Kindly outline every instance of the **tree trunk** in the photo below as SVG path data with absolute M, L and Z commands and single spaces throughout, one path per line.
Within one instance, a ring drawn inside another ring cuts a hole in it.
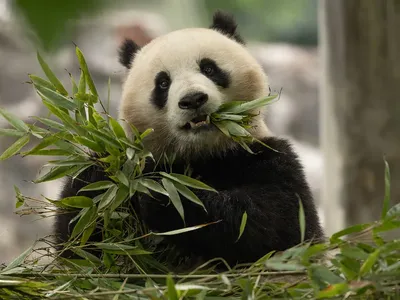
M 399 203 L 400 196 L 400 0 L 320 0 L 320 50 L 322 66 L 321 97 L 321 144 L 325 155 L 326 165 L 323 196 L 326 210 L 327 231 L 331 233 L 349 225 L 377 220 L 380 216 L 384 195 L 384 158 L 388 161 L 391 172 L 391 205 Z

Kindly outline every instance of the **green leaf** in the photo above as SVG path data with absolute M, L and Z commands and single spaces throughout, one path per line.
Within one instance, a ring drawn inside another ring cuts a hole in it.
M 93 134 L 93 135 L 112 147 L 116 147 L 114 148 L 119 149 L 121 148 L 121 146 L 118 141 L 116 141 L 113 137 L 108 135 L 103 132 L 105 131 L 101 131 L 88 127 L 86 127 L 86 130 Z
M 135 246 L 123 244 L 113 243 L 95 243 L 94 246 L 95 246 L 100 249 L 101 249 L 107 253 L 113 254 L 126 255 L 147 255 L 152 253 L 147 251 L 146 251 Z
M 86 81 L 92 94 L 98 97 L 98 93 L 90 74 L 86 61 L 83 54 L 79 48 L 77 46 L 76 48 L 76 54 L 78 58 L 80 66 L 85 75 Z
M 81 96 L 82 95 L 86 94 L 86 80 L 85 73 L 83 69 L 81 69 L 80 77 L 79 81 L 78 92 Z
M 122 171 L 118 170 L 115 175 L 118 180 L 127 187 L 131 186 L 130 185 L 130 183 L 128 179 L 124 173 Z
M 119 187 L 114 199 L 109 209 L 110 212 L 114 212 L 129 196 L 129 188 L 121 184 Z
M 318 265 L 314 264 L 309 267 L 309 271 L 310 277 L 314 283 L 315 282 L 320 288 L 325 288 L 330 285 L 344 282 L 344 279 L 335 274 L 325 266 L 323 265 Z
M 336 284 L 330 285 L 325 289 L 321 291 L 318 291 L 316 297 L 318 299 L 323 299 L 341 296 L 349 291 L 349 286 L 347 283 L 343 282 L 342 283 L 338 283 Z
M 305 238 L 305 230 L 306 226 L 305 221 L 305 217 L 304 208 L 301 200 L 299 196 L 297 194 L 299 201 L 299 219 L 300 227 L 301 239 L 301 243 L 303 243 Z
M 88 260 L 93 263 L 97 265 L 99 265 L 101 264 L 101 260 L 99 258 L 92 254 L 80 248 L 74 248 L 70 250 L 75 253 L 79 256 L 85 259 L 86 260 Z
M 165 189 L 169 195 L 169 197 L 172 203 L 177 210 L 183 221 L 185 221 L 184 214 L 183 206 L 181 200 L 177 191 L 173 183 L 170 181 L 164 178 L 162 179 L 162 183 Z
M 65 160 L 53 161 L 49 161 L 48 165 L 57 166 L 72 166 L 85 165 L 89 165 L 93 164 L 93 162 L 88 160 L 79 160 L 73 159 L 71 160 Z
M 331 243 L 335 243 L 340 241 L 340 239 L 339 238 L 353 233 L 357 233 L 362 231 L 367 228 L 371 226 L 371 225 L 367 223 L 368 224 L 358 224 L 344 229 L 332 235 L 330 239 Z
M 86 228 L 82 235 L 80 243 L 81 246 L 85 245 L 89 239 L 96 228 L 97 224 L 95 221 L 93 222 L 92 222 L 90 226 Z
M 151 190 L 155 191 L 156 192 L 162 194 L 166 196 L 170 196 L 169 195 L 165 189 L 157 182 L 154 180 L 146 178 L 140 178 L 139 181 L 139 183 Z
M 183 185 L 177 182 L 173 182 L 174 185 L 179 193 L 189 200 L 196 204 L 201 206 L 207 213 L 207 211 L 203 203 L 190 189 Z
M 141 135 L 140 133 L 140 139 L 143 139 L 147 136 L 153 132 L 154 132 L 154 129 L 150 128 L 146 129 Z
M 6 129 L 0 128 L 0 136 L 4 136 L 21 137 L 23 136 L 27 133 L 23 132 L 13 129 Z
M 31 153 L 28 155 L 41 156 L 69 156 L 73 153 L 60 149 L 45 149 L 43 150 L 39 150 L 34 152 L 36 153 Z
M 50 119 L 37 117 L 32 117 L 37 120 L 43 124 L 55 129 L 63 131 L 65 130 L 65 126 L 64 125 L 60 123 Z
M 33 75 L 29 75 L 29 77 L 34 85 L 37 85 L 45 87 L 54 91 L 56 91 L 56 87 L 50 82 L 37 76 Z
M 15 116 L 15 115 L 8 112 L 1 108 L 0 109 L 0 113 L 9 123 L 11 125 L 16 129 L 22 132 L 27 132 L 29 131 L 29 127 L 21 120 Z
M 70 237 L 71 239 L 83 232 L 85 228 L 89 226 L 91 222 L 93 222 L 97 214 L 97 210 L 96 206 L 90 205 L 90 207 L 85 207 L 83 208 L 81 216 L 78 221 L 74 227 Z
M 365 260 L 360 269 L 360 276 L 363 276 L 369 272 L 377 261 L 381 252 L 380 253 L 380 249 L 378 249 L 376 250 L 368 256 L 369 257 Z
M 213 225 L 220 222 L 221 221 L 215 221 L 217 222 L 213 222 L 205 224 L 204 224 L 188 227 L 183 228 L 166 232 L 156 232 L 158 233 L 152 232 L 152 235 L 161 236 L 167 236 L 180 234 L 196 230 L 200 229 L 207 226 Z
M 61 107 L 71 111 L 77 109 L 77 105 L 72 101 L 64 96 L 52 90 L 42 86 L 36 85 L 35 87 L 40 96 L 44 98 L 49 102 L 56 106 L 57 107 Z
M 71 197 L 67 197 L 61 200 L 61 203 L 69 207 L 79 208 L 83 208 L 92 207 L 93 205 L 93 200 L 90 198 L 83 196 L 75 196 Z
M 115 186 L 110 187 L 104 194 L 99 203 L 98 209 L 101 210 L 107 207 L 111 204 L 115 197 L 118 190 L 118 186 L 114 185 Z
M 33 154 L 36 152 L 45 148 L 48 146 L 55 144 L 56 141 L 60 139 L 60 137 L 56 135 L 52 135 L 50 136 L 44 137 L 40 143 L 28 151 L 21 154 L 25 156 Z
M 389 166 L 387 161 L 386 160 L 384 161 L 385 165 L 385 170 L 384 174 L 385 182 L 385 193 L 382 211 L 381 215 L 381 219 L 384 219 L 389 209 L 390 203 L 391 194 L 390 193 L 390 171 Z
M 180 174 L 173 173 L 169 174 L 164 172 L 160 172 L 161 175 L 167 178 L 182 184 L 188 186 L 198 189 L 206 190 L 210 191 L 217 192 L 216 190 L 209 186 L 197 180 L 187 176 Z
M 116 184 L 110 181 L 97 181 L 99 182 L 92 183 L 87 185 L 78 191 L 78 193 L 85 191 L 95 191 L 100 190 L 107 189 L 115 185 Z
M 24 136 L 20 138 L 15 142 L 8 148 L 4 151 L 0 157 L 0 161 L 5 160 L 13 156 L 21 150 L 30 140 L 30 136 L 28 135 L 24 135 Z
M 74 139 L 80 144 L 94 151 L 99 153 L 104 151 L 104 147 L 100 144 L 99 143 L 89 139 L 85 137 L 77 136 L 75 136 Z
M 32 252 L 34 246 L 31 246 L 12 261 L 8 266 L 1 270 L 0 274 L 13 269 L 21 265 L 25 260 Z
M 174 281 L 173 280 L 171 276 L 172 275 L 168 275 L 166 280 L 168 291 L 168 299 L 173 300 L 177 300 L 179 299 L 177 290 L 176 290 Z
M 36 183 L 40 183 L 55 180 L 74 173 L 78 171 L 82 166 L 71 167 L 69 166 L 63 166 L 61 167 L 55 167 L 53 168 L 48 172 L 33 182 Z
M 57 89 L 61 94 L 65 96 L 69 94 L 68 93 L 62 84 L 55 75 L 52 71 L 48 65 L 41 56 L 39 52 L 37 52 L 37 58 L 41 66 L 41 67 L 44 72 L 46 76 L 50 81 Z
M 223 133 L 228 132 L 230 136 L 245 137 L 249 137 L 251 136 L 249 132 L 244 128 L 238 124 L 232 121 L 221 121 L 216 124 L 221 131 L 221 127 L 223 127 Z
M 389 219 L 400 216 L 400 203 L 397 204 L 390 209 L 388 211 L 385 217 L 385 219 Z
M 263 98 L 256 99 L 251 101 L 232 101 L 228 103 L 221 105 L 219 109 L 218 108 L 217 113 L 221 113 L 222 112 L 227 113 L 238 114 L 250 111 L 261 107 L 271 103 L 274 99 L 276 99 L 278 95 L 273 95 Z
M 127 138 L 124 130 L 120 124 L 114 119 L 110 117 L 109 120 L 110 126 L 113 132 L 117 138 L 121 139 L 125 139 Z
M 239 234 L 237 239 L 236 242 L 239 241 L 239 240 L 243 233 L 246 225 L 247 223 L 247 212 L 244 212 L 242 216 L 242 218 L 240 228 Z
M 65 131 L 65 129 L 69 130 L 73 130 L 82 136 L 86 136 L 87 134 L 86 130 L 79 126 L 74 119 L 73 119 L 66 113 L 45 99 L 42 99 L 43 104 L 49 109 L 49 111 L 59 118 L 64 123 L 63 126 L 64 126 L 63 131 Z

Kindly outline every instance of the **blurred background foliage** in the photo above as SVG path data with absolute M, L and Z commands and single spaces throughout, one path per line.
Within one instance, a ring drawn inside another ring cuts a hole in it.
M 79 19 L 91 17 L 102 11 L 113 9 L 123 10 L 133 5 L 137 7 L 143 6 L 162 13 L 172 20 L 172 29 L 190 24 L 194 26 L 207 26 L 210 21 L 210 17 L 216 9 L 222 9 L 233 13 L 241 25 L 241 30 L 244 35 L 251 39 L 263 42 L 271 41 L 276 42 L 288 42 L 296 44 L 309 45 L 317 45 L 317 0 L 188 0 L 117 0 L 113 1 L 99 0 L 15 0 L 10 2 L 15 11 L 26 21 L 27 34 L 34 38 L 38 46 L 48 50 L 53 50 L 59 46 L 72 35 L 74 29 L 73 24 Z

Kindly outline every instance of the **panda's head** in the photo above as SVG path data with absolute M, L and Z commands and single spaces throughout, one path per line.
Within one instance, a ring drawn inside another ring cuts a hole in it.
M 216 111 L 221 104 L 235 100 L 252 100 L 269 95 L 269 87 L 266 76 L 261 67 L 245 48 L 244 43 L 237 31 L 237 26 L 232 16 L 218 11 L 214 16 L 212 25 L 208 28 L 193 28 L 178 30 L 156 38 L 142 48 L 132 41 L 127 39 L 120 49 L 120 61 L 129 71 L 124 85 L 120 110 L 120 117 L 128 130 L 131 122 L 140 132 L 152 127 L 155 131 L 146 138 L 148 149 L 157 155 L 165 151 L 176 153 L 179 157 L 220 153 L 237 145 L 214 126 L 206 123 L 206 116 Z M 261 112 L 254 120 L 252 134 L 259 138 L 265 137 L 268 132 Z

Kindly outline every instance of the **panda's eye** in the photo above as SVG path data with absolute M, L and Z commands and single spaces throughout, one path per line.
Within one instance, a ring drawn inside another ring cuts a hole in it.
M 167 89 L 169 86 L 169 80 L 165 79 L 162 80 L 158 83 L 160 84 L 158 84 L 161 89 Z
M 202 69 L 202 72 L 206 75 L 212 75 L 214 72 L 214 68 L 212 66 L 208 65 L 206 67 L 205 65 Z

